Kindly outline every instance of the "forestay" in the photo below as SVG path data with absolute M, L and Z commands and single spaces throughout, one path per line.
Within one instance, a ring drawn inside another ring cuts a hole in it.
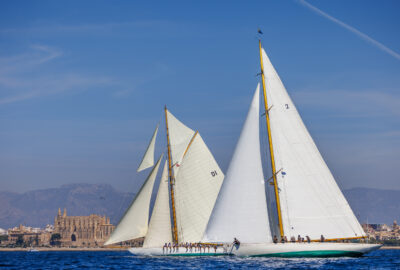
M 219 195 L 206 230 L 204 241 L 221 242 L 232 242 L 235 237 L 244 243 L 252 243 L 271 242 L 271 233 L 269 227 L 268 214 L 265 193 L 264 179 L 263 174 L 260 151 L 259 128 L 259 90 L 260 86 L 258 85 L 256 90 L 245 122 L 237 144 Z
M 112 233 L 110 237 L 104 244 L 107 245 L 121 242 L 145 236 L 147 232 L 148 228 L 149 210 L 150 205 L 150 201 L 155 179 L 157 174 L 162 156 L 162 154 L 159 159 L 134 199 L 115 229 Z
M 313 239 L 319 239 L 322 234 L 326 238 L 360 237 L 365 234 L 347 202 L 336 183 L 329 169 L 323 159 L 279 77 L 263 48 L 262 53 L 268 103 L 272 140 L 276 167 L 276 171 L 281 170 L 277 175 L 284 233 L 288 237 L 300 235 L 304 237 L 308 235 Z
M 175 205 L 177 220 L 178 238 L 179 242 L 199 242 L 202 238 L 223 181 L 224 175 L 199 133 L 196 133 L 187 147 L 187 150 L 184 155 L 175 182 Z
M 159 186 L 157 195 L 153 209 L 149 225 L 148 231 L 145 237 L 143 245 L 144 248 L 154 247 L 158 247 L 162 246 L 166 243 L 172 242 L 171 220 L 170 213 L 169 197 L 168 184 L 168 169 L 167 160 L 165 162 Z
M 157 125 L 146 151 L 140 164 L 137 170 L 137 172 L 139 172 L 153 166 L 154 164 L 154 155 L 156 138 L 158 130 L 158 125 Z

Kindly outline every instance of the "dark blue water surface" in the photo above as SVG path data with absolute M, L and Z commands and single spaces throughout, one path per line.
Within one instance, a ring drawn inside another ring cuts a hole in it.
M 36 252 L 0 252 L 0 269 L 243 269 L 252 268 L 275 269 L 382 269 L 400 269 L 400 250 L 379 250 L 359 258 L 312 258 L 306 259 L 258 258 L 216 257 L 180 257 L 169 258 L 132 256 L 128 251 L 116 251 L 106 252 L 100 251 L 92 252 L 68 251 L 62 252 L 58 251 Z

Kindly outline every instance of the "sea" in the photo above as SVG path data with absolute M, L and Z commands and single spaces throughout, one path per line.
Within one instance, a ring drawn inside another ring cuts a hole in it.
M 0 269 L 400 269 L 400 249 L 395 250 L 378 250 L 359 258 L 255 258 L 221 257 L 172 257 L 168 258 L 162 257 L 149 257 L 133 256 L 127 251 L 51 251 L 29 252 L 20 251 L 6 252 L 0 252 Z

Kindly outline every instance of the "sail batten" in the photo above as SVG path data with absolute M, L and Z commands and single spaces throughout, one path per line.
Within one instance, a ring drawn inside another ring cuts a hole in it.
M 258 84 L 245 122 L 237 144 L 213 211 L 206 230 L 204 241 L 219 242 L 226 242 L 231 243 L 235 237 L 244 243 L 259 243 L 272 241 L 271 233 L 269 227 L 268 211 L 266 200 L 264 180 L 261 159 L 259 133 L 259 93 L 260 85 Z
M 307 235 L 313 239 L 318 239 L 322 234 L 326 238 L 338 238 L 363 236 L 365 234 L 320 153 L 303 122 L 296 108 L 266 53 L 262 48 L 263 69 L 266 80 L 267 97 L 271 108 L 269 112 L 271 131 L 276 168 L 283 168 L 276 176 L 279 190 L 283 228 L 287 237 L 302 235 L 303 237 Z
M 155 144 L 159 125 L 157 125 L 149 144 L 144 155 L 140 164 L 137 170 L 137 172 L 139 172 L 148 168 L 152 167 L 154 164 L 154 158 Z
M 108 245 L 121 242 L 130 240 L 145 236 L 147 232 L 148 228 L 149 213 L 150 203 L 151 196 L 154 184 L 161 160 L 163 155 L 161 155 L 155 166 L 153 168 L 146 180 L 128 208 L 109 238 L 105 243 L 105 245 Z

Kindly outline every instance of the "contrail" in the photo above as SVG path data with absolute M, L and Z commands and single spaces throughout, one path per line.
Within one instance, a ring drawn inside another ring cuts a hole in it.
M 304 0 L 298 0 L 299 3 L 306 7 L 310 9 L 319 15 L 320 15 L 335 23 L 344 28 L 355 34 L 361 38 L 375 46 L 381 50 L 385 52 L 399 60 L 400 60 L 400 54 L 394 51 L 387 47 L 383 44 L 367 35 L 361 32 L 355 28 L 335 18 L 314 6 Z

